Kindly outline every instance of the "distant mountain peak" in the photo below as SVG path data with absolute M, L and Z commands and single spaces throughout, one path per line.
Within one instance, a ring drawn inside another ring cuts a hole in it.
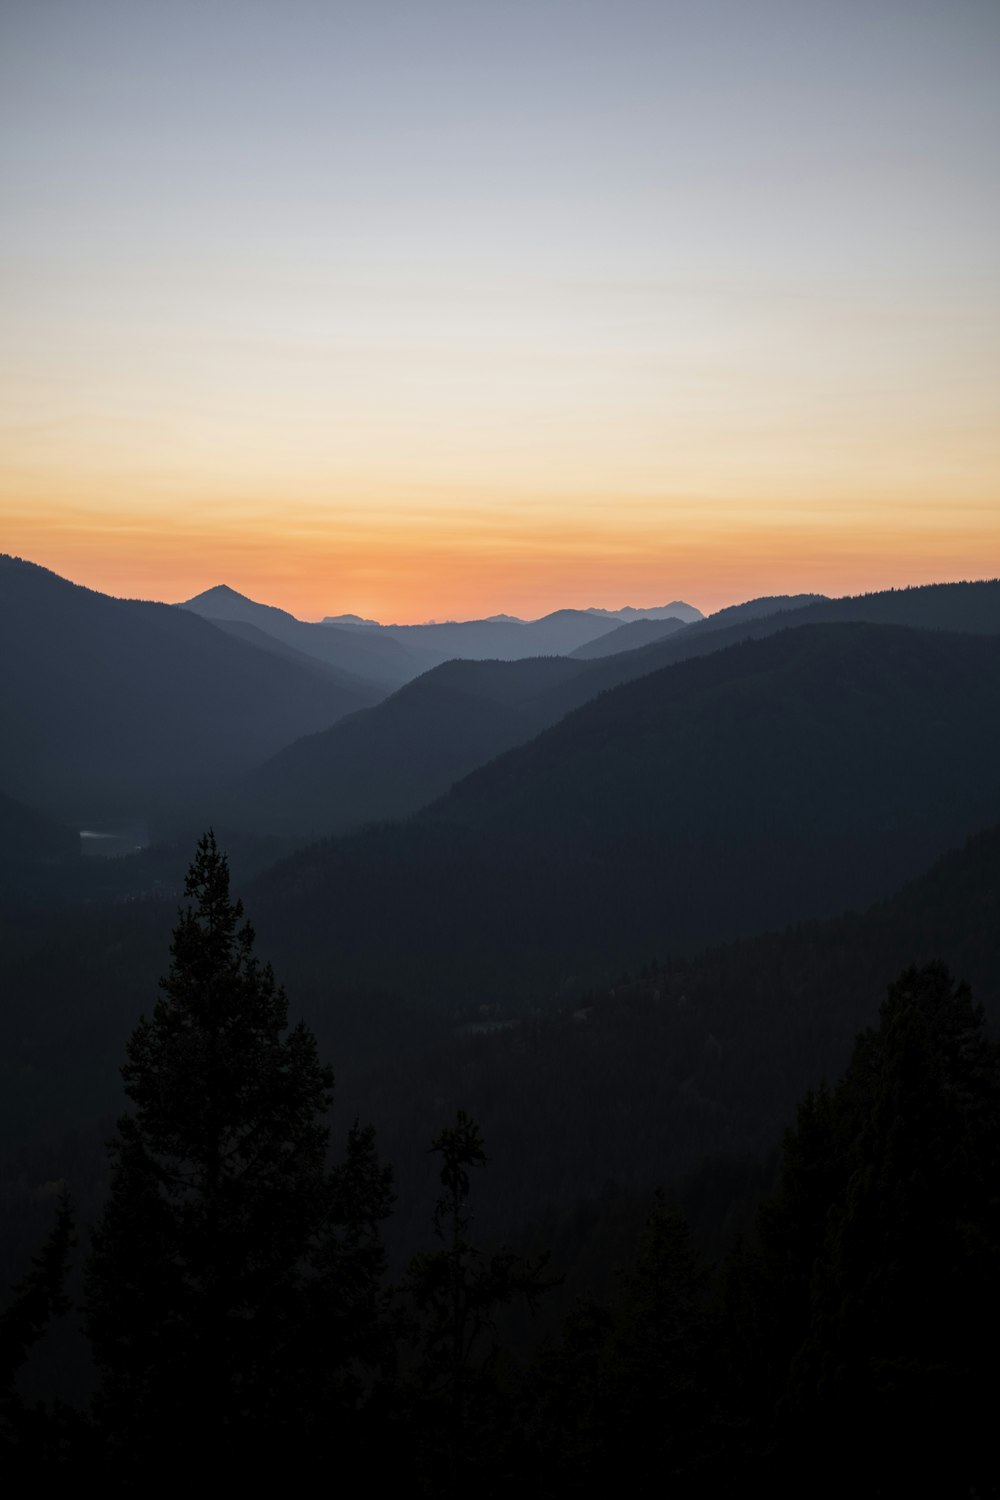
M 624 606 L 616 610 L 611 610 L 599 607 L 590 607 L 583 612 L 601 617 L 619 620 L 625 624 L 641 619 L 662 619 L 670 617 L 681 619 L 686 623 L 691 623 L 704 618 L 703 612 L 696 607 L 678 599 L 667 604 L 647 607 Z
M 380 622 L 351 613 L 346 613 L 335 616 L 325 616 L 320 623 L 326 626 L 373 629 L 382 629 Z
M 213 601 L 220 602 L 224 600 L 254 603 L 248 597 L 224 583 L 220 583 L 195 595 L 183 602 L 181 607 L 189 607 L 196 604 Z

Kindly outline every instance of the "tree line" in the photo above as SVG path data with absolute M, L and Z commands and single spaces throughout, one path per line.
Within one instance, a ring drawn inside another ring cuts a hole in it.
M 340 1159 L 331 1163 L 327 1119 L 334 1081 L 308 1028 L 289 1025 L 287 1001 L 230 892 L 228 862 L 211 833 L 199 841 L 157 1006 L 132 1034 L 123 1071 L 129 1107 L 110 1146 L 111 1188 L 87 1254 L 81 1313 L 98 1380 L 89 1410 L 22 1400 L 16 1377 L 49 1325 L 68 1311 L 67 1268 L 75 1237 L 72 1204 L 62 1196 L 52 1233 L 0 1316 L 0 1425 L 9 1469 L 95 1471 L 114 1492 L 156 1489 L 195 1473 L 212 1482 L 286 1479 L 320 1466 L 363 1464 L 365 1474 L 434 1495 L 507 1493 L 512 1485 L 553 1498 L 626 1482 L 639 1495 L 671 1485 L 683 1494 L 743 1473 L 784 1492 L 843 1488 L 890 1495 L 920 1477 L 947 1493 L 997 1491 L 990 1433 L 997 1386 L 988 1363 L 1000 1319 L 1000 1050 L 986 1035 L 982 1011 L 940 964 L 907 970 L 891 988 L 878 1025 L 861 1034 L 841 1081 L 806 1095 L 785 1138 L 778 1190 L 762 1205 L 755 1233 L 714 1268 L 700 1261 L 682 1215 L 661 1195 L 611 1302 L 582 1301 L 529 1362 L 514 1357 L 504 1313 L 515 1304 L 535 1308 L 558 1279 L 544 1253 L 530 1258 L 477 1243 L 474 1182 L 487 1157 L 479 1125 L 462 1111 L 431 1142 L 442 1189 L 433 1215 L 434 1243 L 390 1286 L 381 1232 L 393 1208 L 392 1176 L 369 1129 L 356 1122 Z

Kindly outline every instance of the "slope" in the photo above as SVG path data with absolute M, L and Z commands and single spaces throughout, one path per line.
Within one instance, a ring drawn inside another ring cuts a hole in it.
M 677 632 L 678 625 L 695 626 L 694 638 L 749 621 L 777 615 L 789 611 L 797 611 L 810 604 L 824 600 L 825 596 L 804 594 L 783 596 L 763 596 L 721 609 L 710 616 L 689 620 L 683 616 L 677 617 L 677 624 L 659 615 L 656 620 L 634 620 L 592 643 L 587 644 L 572 653 L 575 658 L 590 659 L 615 655 L 653 644 Z
M 968 982 L 996 1029 L 1000 1022 L 1000 828 L 994 826 L 943 857 L 917 879 L 860 914 L 849 913 L 712 949 L 685 960 L 643 966 L 586 995 L 573 994 L 554 1015 L 491 1031 L 457 1034 L 420 1054 L 369 1065 L 356 1082 L 348 1107 L 377 1120 L 379 1137 L 401 1180 L 420 1179 L 425 1144 L 441 1119 L 464 1107 L 479 1121 L 491 1146 L 491 1198 L 481 1206 L 480 1233 L 510 1236 L 512 1225 L 529 1224 L 573 1204 L 656 1185 L 685 1183 L 688 1208 L 702 1221 L 722 1223 L 735 1195 L 767 1180 L 759 1165 L 774 1151 L 802 1093 L 845 1068 L 857 1031 L 875 1022 L 888 985 L 908 964 L 939 960 Z M 540 1240 L 550 1244 L 554 1226 L 548 1225 Z
M 328 625 L 303 622 L 284 610 L 252 600 L 225 585 L 218 585 L 177 606 L 211 620 L 252 626 L 309 657 L 316 658 L 345 675 L 345 679 L 360 689 L 358 678 L 382 685 L 382 690 L 400 685 L 423 670 L 423 663 L 416 660 L 396 641 L 380 632 L 347 630 Z
M 114 599 L 75 585 L 42 568 L 4 556 L 0 560 L 0 628 L 9 643 L 0 684 L 5 732 L 0 747 L 0 781 L 11 794 L 68 820 L 151 810 L 251 764 L 302 734 L 327 725 L 366 702 L 365 689 L 344 687 L 228 636 L 194 614 L 159 604 Z
M 289 746 L 275 763 L 250 772 L 226 810 L 234 825 L 261 831 L 317 837 L 343 831 L 362 822 L 412 814 L 470 771 L 540 731 L 604 691 L 674 662 L 704 655 L 746 638 L 763 638 L 783 628 L 817 621 L 800 596 L 754 600 L 690 625 L 652 647 L 620 653 L 606 660 L 586 661 L 579 653 L 557 668 L 526 662 L 450 663 L 425 674 L 389 700 L 299 746 Z M 1000 630 L 1000 585 L 983 583 L 944 586 L 817 603 L 820 610 L 829 605 L 838 621 L 873 615 L 898 623 L 935 622 L 942 628 Z M 617 628 L 601 640 L 620 634 Z
M 589 660 L 615 655 L 620 652 L 633 650 L 666 638 L 685 628 L 687 622 L 675 617 L 662 619 L 640 619 L 623 624 L 606 634 L 577 648 L 571 655 L 574 659 Z
M 418 651 L 429 665 L 457 658 L 479 660 L 518 660 L 539 655 L 567 655 L 580 645 L 616 629 L 619 623 L 617 618 L 580 610 L 561 609 L 534 621 L 499 619 L 383 627 L 383 631 L 410 649 Z
M 447 791 L 452 783 L 492 757 L 530 738 L 548 724 L 546 695 L 580 670 L 567 658 L 551 657 L 515 662 L 451 661 L 433 669 L 376 706 L 343 719 L 332 728 L 296 741 L 236 783 L 221 812 L 233 826 L 315 838 L 374 821 L 406 816 Z
M 796 599 L 760 599 L 726 609 L 695 623 L 676 636 L 595 665 L 585 683 L 592 695 L 646 672 L 704 655 L 746 640 L 762 639 L 778 631 L 808 625 L 859 623 L 899 625 L 928 630 L 946 630 L 982 634 L 1000 633 L 1000 579 L 948 584 L 937 584 L 834 599 L 815 598 L 811 603 L 789 607 Z M 582 701 L 570 693 L 565 698 L 565 712 Z
M 478 770 L 408 824 L 373 829 L 308 850 L 262 879 L 260 895 L 285 965 L 305 954 L 311 930 L 336 928 L 336 967 L 347 977 L 402 987 L 407 993 L 477 1002 L 552 991 L 573 974 L 617 966 L 639 952 L 690 951 L 704 942 L 759 930 L 878 899 L 969 832 L 1000 817 L 1000 641 L 986 638 L 858 625 L 792 630 L 648 676 L 602 696 L 529 743 Z

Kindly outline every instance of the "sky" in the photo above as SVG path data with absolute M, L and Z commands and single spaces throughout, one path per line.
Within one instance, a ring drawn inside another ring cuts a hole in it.
M 687 600 L 707 611 L 752 595 L 809 590 L 838 594 L 909 583 L 1000 574 L 1000 5 L 990 0 L 262 0 L 1 0 L 0 30 L 0 547 L 110 594 L 180 600 L 220 581 L 308 618 L 345 612 L 398 621 Z

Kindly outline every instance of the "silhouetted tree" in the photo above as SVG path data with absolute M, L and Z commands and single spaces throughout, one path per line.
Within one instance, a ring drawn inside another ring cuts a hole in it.
M 365 1353 L 376 1316 L 382 1259 L 376 1228 L 390 1206 L 388 1175 L 377 1163 L 370 1133 L 354 1128 L 344 1168 L 328 1169 L 326 1114 L 331 1101 L 333 1073 L 318 1060 L 315 1038 L 301 1023 L 289 1030 L 285 994 L 253 954 L 254 932 L 230 897 L 228 864 L 210 831 L 200 842 L 185 885 L 188 901 L 173 935 L 172 964 L 150 1021 L 143 1018 L 129 1042 L 123 1076 L 132 1111 L 121 1118 L 111 1149 L 112 1191 L 96 1233 L 87 1275 L 88 1327 L 102 1381 L 99 1411 L 124 1467 L 195 1452 L 226 1464 L 258 1464 L 279 1453 L 287 1433 L 319 1432 L 332 1413 L 321 1408 L 333 1385 L 349 1401 L 358 1391 L 335 1377 Z
M 659 1193 L 644 1227 L 635 1262 L 620 1274 L 620 1291 L 609 1309 L 582 1301 L 565 1322 L 561 1342 L 541 1354 L 533 1372 L 531 1389 L 541 1494 L 554 1496 L 603 1492 L 625 1483 L 638 1494 L 652 1494 L 666 1486 L 676 1493 L 703 1492 L 706 1474 L 723 1460 L 723 1435 L 712 1388 L 717 1384 L 717 1329 L 708 1273 L 693 1251 L 686 1219 Z
M 500 1349 L 497 1318 L 501 1309 L 521 1297 L 533 1308 L 542 1292 L 554 1283 L 543 1275 L 548 1256 L 529 1262 L 506 1247 L 488 1255 L 471 1241 L 470 1172 L 488 1161 L 478 1125 L 460 1110 L 453 1125 L 443 1129 L 430 1148 L 441 1156 L 440 1180 L 444 1190 L 434 1212 L 434 1231 L 443 1248 L 413 1257 L 404 1283 L 417 1315 L 418 1355 L 411 1375 L 412 1437 L 420 1452 L 420 1475 L 426 1492 L 449 1495 L 470 1485 L 487 1495 L 503 1484 L 502 1465 L 507 1444 L 506 1403 L 497 1377 Z
M 8 1477 L 23 1464 L 37 1477 L 39 1465 L 66 1453 L 74 1435 L 69 1412 L 63 1408 L 46 1409 L 42 1404 L 31 1405 L 23 1401 L 16 1386 L 17 1375 L 53 1319 L 65 1315 L 71 1306 L 66 1287 L 71 1249 L 75 1246 L 74 1219 L 68 1192 L 64 1185 L 57 1201 L 56 1219 L 48 1238 L 34 1258 L 27 1274 L 12 1287 L 8 1304 L 0 1315 L 0 1444 Z
M 756 1384 L 771 1412 L 758 1408 L 763 1452 L 771 1447 L 787 1484 L 812 1452 L 829 1453 L 827 1480 L 838 1486 L 863 1462 L 870 1492 L 895 1493 L 923 1482 L 939 1493 L 988 1493 L 996 1469 L 989 1435 L 998 1387 L 990 1367 L 1000 1325 L 1000 1052 L 985 1032 L 983 1012 L 940 963 L 907 970 L 890 989 L 878 1026 L 859 1036 L 848 1072 L 834 1089 L 808 1095 L 786 1140 L 780 1191 L 761 1212 L 759 1255 L 742 1259 L 735 1319 L 745 1395 Z

